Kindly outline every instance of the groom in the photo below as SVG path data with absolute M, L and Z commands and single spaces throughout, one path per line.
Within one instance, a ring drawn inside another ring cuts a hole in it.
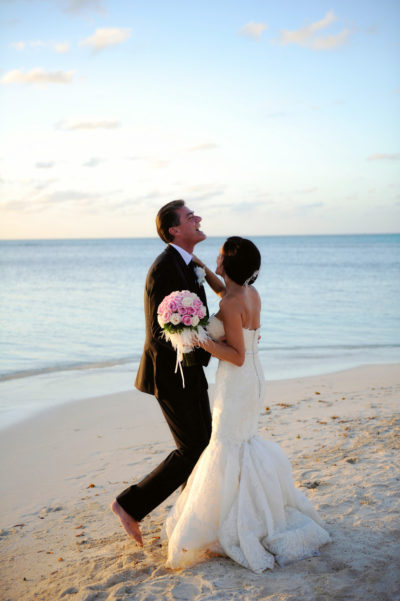
M 143 392 L 155 395 L 174 438 L 177 448 L 165 458 L 163 462 L 141 481 L 125 490 L 113 501 L 111 508 L 120 520 L 127 533 L 135 539 L 139 545 L 143 545 L 139 524 L 140 520 L 170 495 L 176 488 L 185 483 L 203 450 L 207 446 L 211 433 L 211 415 L 207 390 L 208 386 L 203 370 L 203 365 L 207 365 L 210 355 L 201 349 L 196 349 L 186 357 L 188 365 L 183 367 L 185 385 L 184 389 L 180 372 L 175 373 L 176 352 L 164 338 L 157 320 L 157 308 L 165 296 L 176 290 L 189 290 L 196 293 L 206 306 L 206 298 L 204 288 L 198 281 L 191 258 L 195 245 L 205 239 L 206 235 L 200 229 L 201 218 L 186 206 L 184 200 L 175 200 L 159 209 L 156 220 L 158 234 L 168 245 L 164 252 L 156 258 L 148 273 L 145 286 L 144 302 L 146 325 L 146 336 L 143 353 L 136 379 L 135 386 Z

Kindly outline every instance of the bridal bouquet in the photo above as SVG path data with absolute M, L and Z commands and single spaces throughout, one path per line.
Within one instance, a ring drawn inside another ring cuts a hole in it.
M 165 297 L 158 307 L 157 314 L 158 322 L 162 329 L 165 337 L 172 345 L 177 352 L 177 358 L 175 374 L 179 366 L 181 373 L 184 388 L 184 378 L 181 364 L 183 359 L 183 354 L 191 352 L 198 343 L 208 339 L 208 335 L 205 329 L 208 322 L 206 313 L 206 309 L 199 297 L 194 293 L 187 290 L 175 291 Z

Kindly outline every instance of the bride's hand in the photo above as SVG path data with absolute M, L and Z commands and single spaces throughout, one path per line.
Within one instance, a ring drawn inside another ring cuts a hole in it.
M 204 350 L 211 353 L 211 349 L 213 342 L 213 340 L 212 339 L 208 339 L 203 341 L 202 342 L 198 341 L 198 346 Z
M 200 267 L 205 268 L 205 264 L 195 255 L 193 253 L 192 258 L 193 262 L 200 266 Z
M 226 343 L 226 336 L 222 336 L 214 340 L 210 338 L 209 338 L 204 341 L 200 342 L 197 338 L 197 344 L 195 345 L 200 347 L 204 350 L 211 353 L 212 355 L 212 348 L 215 342 L 216 343 L 222 343 L 222 344 Z

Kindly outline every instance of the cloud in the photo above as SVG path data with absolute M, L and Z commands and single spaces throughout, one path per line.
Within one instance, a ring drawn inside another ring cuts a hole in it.
M 317 188 L 315 187 L 311 187 L 309 188 L 299 189 L 294 192 L 297 194 L 309 194 L 313 193 L 317 191 Z
M 75 190 L 65 190 L 61 191 L 55 191 L 51 193 L 46 197 L 49 203 L 53 204 L 56 203 L 61 203 L 78 202 L 85 201 L 87 202 L 98 198 L 99 195 L 95 192 L 86 192 Z
M 156 169 L 162 169 L 166 168 L 169 164 L 170 162 L 169 160 L 154 158 L 149 158 L 148 161 L 150 166 Z
M 368 157 L 367 158 L 368 161 L 392 160 L 400 160 L 400 153 L 377 153 Z
M 313 202 L 315 203 L 311 203 L 299 205 L 299 208 L 304 209 L 308 209 L 306 210 L 312 209 L 319 208 L 324 206 L 324 203 L 322 202 Z
M 268 25 L 264 23 L 256 23 L 252 21 L 243 26 L 239 31 L 240 35 L 257 39 L 261 37 L 264 31 L 268 29 Z
M 296 44 L 297 45 L 319 51 L 330 50 L 342 45 L 345 43 L 350 34 L 350 30 L 345 29 L 336 34 L 324 35 L 318 35 L 318 32 L 328 27 L 337 20 L 333 11 L 329 11 L 324 18 L 296 30 L 281 30 L 278 42 L 282 45 Z
M 54 183 L 58 181 L 56 178 L 50 178 L 50 179 L 34 182 L 32 185 L 34 189 L 35 190 L 40 191 L 44 190 L 49 187 Z
M 96 206 L 99 201 L 103 199 L 102 195 L 95 192 L 91 193 L 75 190 L 59 190 L 46 193 L 40 193 L 34 197 L 30 192 L 23 197 L 6 202 L 4 206 L 6 210 L 16 211 L 26 213 L 32 213 L 50 210 L 60 206 L 67 209 L 78 207 L 84 209 L 90 208 L 94 205 Z
M 83 162 L 83 166 L 88 167 L 95 167 L 104 162 L 104 159 L 93 157 L 87 161 L 84 164 Z
M 346 42 L 350 34 L 350 30 L 346 29 L 335 35 L 334 34 L 323 37 L 316 37 L 309 46 L 311 49 L 316 50 L 324 51 L 325 50 L 330 50 L 342 45 Z
M 200 184 L 198 185 L 190 186 L 183 190 L 183 196 L 178 195 L 177 197 L 187 198 L 189 203 L 193 201 L 207 201 L 218 196 L 222 196 L 226 189 L 226 185 L 222 184 Z
M 30 190 L 29 194 L 32 196 L 31 190 L 38 191 L 44 190 L 49 187 L 54 183 L 58 181 L 58 179 L 53 177 L 51 178 L 43 179 L 42 177 L 39 179 L 32 178 L 14 179 L 0 180 L 0 182 L 10 186 L 14 186 L 26 188 Z
M 266 116 L 267 118 L 271 118 L 273 119 L 278 118 L 282 118 L 286 117 L 290 115 L 290 112 L 288 111 L 283 110 L 281 111 L 275 111 L 269 112 Z
M 35 167 L 38 168 L 43 169 L 47 169 L 51 168 L 55 166 L 55 162 L 53 161 L 43 162 L 45 161 L 39 162 L 41 161 L 37 162 L 36 161 Z
M 23 213 L 38 213 L 43 211 L 47 209 L 47 201 L 40 199 L 38 200 L 30 198 L 31 199 L 12 199 L 7 201 L 2 205 L 2 209 L 6 211 L 15 212 L 20 214 Z
M 45 72 L 41 67 L 31 69 L 31 70 L 26 73 L 18 69 L 10 71 L 4 75 L 0 81 L 4 85 L 16 83 L 31 84 L 63 83 L 61 84 L 70 83 L 76 71 L 52 71 Z
M 237 203 L 232 206 L 232 210 L 236 211 L 237 212 L 251 212 L 256 210 L 259 208 L 264 207 L 266 203 L 263 199 L 262 201 L 244 201 Z
M 45 47 L 52 47 L 58 53 L 63 53 L 68 52 L 70 48 L 70 44 L 67 42 L 62 43 L 52 42 L 44 42 L 40 40 L 26 41 L 20 41 L 11 43 L 10 46 L 14 48 L 19 51 L 23 51 L 28 47 L 34 48 Z
M 64 0 L 64 10 L 67 12 L 76 13 L 81 12 L 87 10 L 93 10 L 97 12 L 104 12 L 103 4 L 103 0 Z
M 165 199 L 169 197 L 173 198 L 173 195 L 158 190 L 154 190 L 142 196 L 126 198 L 112 203 L 112 210 L 123 215 L 127 215 L 138 214 L 149 209 L 149 207 L 159 208 L 163 204 L 165 204 Z
M 204 151 L 213 150 L 219 147 L 214 143 L 204 143 L 202 144 L 196 145 L 187 149 L 190 152 Z
M 300 29 L 291 31 L 287 30 L 281 30 L 281 43 L 283 44 L 296 43 L 300 44 L 306 41 L 314 35 L 318 31 L 327 27 L 336 20 L 336 18 L 333 11 L 329 11 L 323 19 L 319 21 L 313 23 Z
M 65 53 L 69 51 L 70 49 L 70 44 L 67 42 L 63 43 L 56 43 L 54 44 L 54 48 L 57 53 Z
M 39 40 L 34 40 L 30 42 L 29 41 L 30 46 L 34 48 L 44 47 L 45 45 L 45 43 L 43 41 Z
M 22 41 L 18 41 L 20 42 L 14 42 L 9 45 L 19 51 L 23 51 L 24 50 L 26 46 L 26 42 Z
M 46 43 L 40 40 L 34 40 L 30 41 L 24 41 L 14 42 L 9 45 L 19 51 L 25 50 L 26 47 L 29 46 L 33 48 L 37 48 L 46 46 Z
M 52 189 L 54 184 L 59 180 L 54 179 L 40 180 L 29 180 L 22 180 L 6 183 L 15 184 L 22 184 L 25 190 L 17 196 L 13 198 L 5 199 L 1 203 L 1 208 L 6 211 L 28 214 L 47 212 L 60 209 L 74 215 L 77 210 L 87 213 L 102 213 L 105 211 L 115 211 L 114 205 L 123 190 L 118 189 L 102 190 L 91 190 L 87 191 L 78 189 Z
M 80 42 L 80 46 L 89 46 L 96 52 L 100 51 L 108 47 L 120 44 L 130 37 L 131 28 L 127 28 L 123 29 L 119 28 L 100 28 L 102 29 L 97 29 L 93 35 Z
M 325 203 L 321 202 L 316 202 L 312 203 L 309 203 L 297 205 L 295 208 L 295 214 L 300 215 L 305 215 L 309 213 L 309 212 L 323 207 Z
M 145 162 L 151 167 L 157 169 L 162 169 L 167 167 L 170 163 L 170 161 L 168 160 L 153 156 L 130 156 L 132 157 L 127 157 L 128 160 L 133 161 L 141 161 Z
M 66 131 L 84 130 L 107 129 L 114 129 L 120 127 L 121 123 L 117 120 L 101 120 L 97 121 L 61 121 L 55 124 L 56 129 L 60 129 Z

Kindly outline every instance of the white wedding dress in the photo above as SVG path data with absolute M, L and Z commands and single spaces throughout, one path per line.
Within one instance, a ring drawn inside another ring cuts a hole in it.
M 168 568 L 186 567 L 213 554 L 228 556 L 243 566 L 257 572 L 273 568 L 275 561 L 280 565 L 318 554 L 318 548 L 329 541 L 330 537 L 309 500 L 294 485 L 289 461 L 278 445 L 257 436 L 257 424 L 265 391 L 265 382 L 258 354 L 258 342 L 259 330 L 243 330 L 246 352 L 244 364 L 240 367 L 224 361 L 219 362 L 216 378 L 212 423 L 212 436 L 188 480 L 187 484 L 167 518 L 163 532 L 168 538 Z M 224 334 L 223 323 L 214 315 L 207 329 L 214 340 Z

